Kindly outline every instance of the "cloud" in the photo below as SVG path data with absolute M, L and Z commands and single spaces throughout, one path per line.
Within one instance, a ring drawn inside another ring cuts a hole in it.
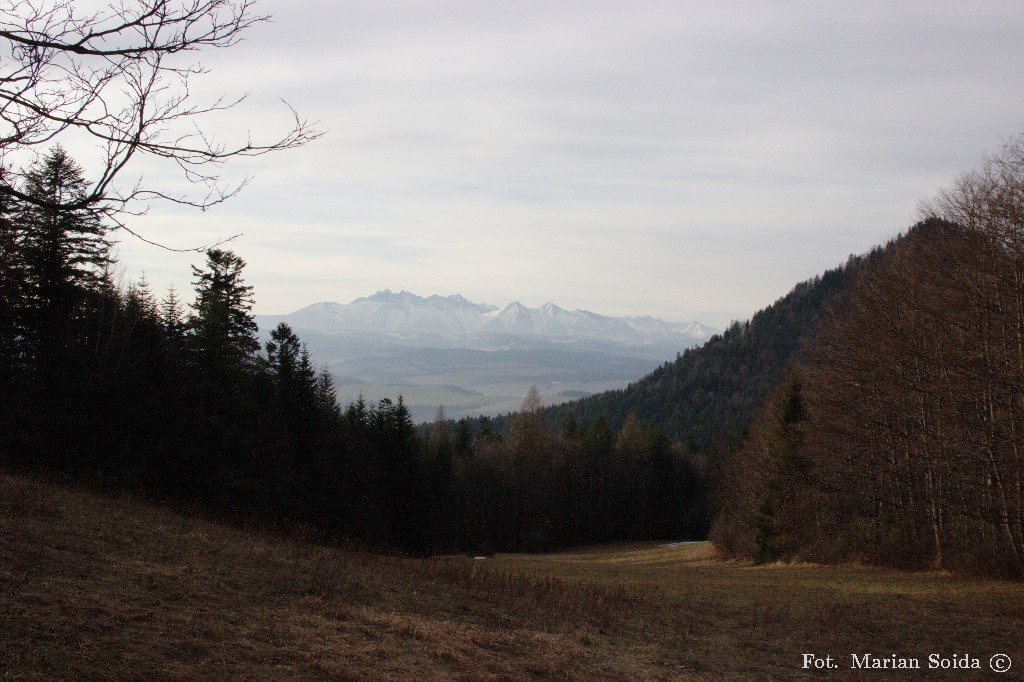
M 274 131 L 287 123 L 278 95 L 331 131 L 322 141 L 298 151 L 254 160 L 239 170 L 256 178 L 243 195 L 194 225 L 246 232 L 235 248 L 249 261 L 261 312 L 284 312 L 318 300 L 346 300 L 384 288 L 467 295 L 491 303 L 552 301 L 608 314 L 655 314 L 673 318 L 701 309 L 744 318 L 786 292 L 792 285 L 882 241 L 914 222 L 914 205 L 1020 129 L 1024 9 L 1018 2 L 783 3 L 567 2 L 264 2 L 260 6 L 275 17 L 236 48 L 202 56 L 211 73 L 200 93 L 254 91 L 227 130 Z M 154 234 L 179 234 L 183 215 L 154 213 L 142 222 Z M 131 248 L 132 267 L 161 256 Z

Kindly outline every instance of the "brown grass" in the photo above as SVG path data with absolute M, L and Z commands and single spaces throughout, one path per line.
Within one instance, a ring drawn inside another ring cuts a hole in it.
M 1019 679 L 1024 665 L 1024 588 L 1019 584 L 855 567 L 756 566 L 716 560 L 709 545 L 603 547 L 542 556 L 500 555 L 483 561 L 470 558 L 405 559 L 318 545 L 304 539 L 237 529 L 125 499 L 114 499 L 8 476 L 0 476 L 0 679 L 467 679 L 655 680 L 660 679 L 820 679 L 800 667 L 801 653 L 831 654 L 844 668 L 831 676 L 844 679 L 915 679 L 914 674 L 861 674 L 847 669 L 851 652 L 927 657 L 931 653 L 968 653 L 981 659 L 985 675 L 991 654 L 1006 653 L 1015 660 L 1013 671 L 997 679 Z M 961 671 L 950 671 L 945 679 L 972 679 Z

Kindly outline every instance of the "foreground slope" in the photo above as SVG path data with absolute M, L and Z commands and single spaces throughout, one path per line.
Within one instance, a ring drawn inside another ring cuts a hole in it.
M 483 561 L 470 558 L 403 559 L 317 545 L 301 537 L 242 530 L 141 504 L 0 475 L 0 677 L 7 679 L 361 679 L 820 679 L 800 666 L 804 652 L 832 655 L 842 666 L 835 678 L 858 679 L 848 667 L 850 654 L 915 656 L 969 654 L 987 666 L 992 654 L 1008 653 L 1016 669 L 1024 664 L 1024 585 L 854 567 L 766 566 L 719 562 L 706 543 L 669 547 L 608 547 L 542 556 L 500 555 Z M 963 670 L 927 671 L 930 679 L 964 679 Z
M 0 678 L 5 679 L 475 679 L 544 676 L 566 670 L 587 679 L 658 677 L 672 665 L 629 654 L 605 631 L 636 599 L 626 592 L 490 572 L 472 560 L 434 561 L 393 558 L 320 546 L 303 540 L 249 532 L 140 505 L 0 476 Z

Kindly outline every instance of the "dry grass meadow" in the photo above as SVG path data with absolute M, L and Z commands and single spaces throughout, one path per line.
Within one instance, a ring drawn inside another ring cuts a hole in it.
M 135 680 L 207 679 L 466 680 L 573 679 L 577 680 L 1024 679 L 1024 585 L 930 573 L 908 573 L 864 567 L 762 566 L 719 561 L 708 545 L 601 547 L 546 555 L 410 559 L 326 546 L 294 534 L 240 528 L 134 501 L 0 475 L 0 679 Z M 851 653 L 918 657 L 926 668 L 928 654 L 967 654 L 980 660 L 982 670 L 860 671 L 848 668 Z M 802 654 L 831 655 L 842 668 L 826 672 L 801 669 Z M 1000 676 L 988 670 L 991 655 L 1009 654 L 1014 668 Z

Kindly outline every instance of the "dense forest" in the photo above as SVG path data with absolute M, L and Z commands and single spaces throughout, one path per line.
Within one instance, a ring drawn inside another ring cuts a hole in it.
M 159 301 L 146 282 L 118 283 L 103 215 L 76 199 L 88 190 L 80 167 L 57 146 L 26 172 L 21 191 L 35 203 L 3 195 L 0 210 L 0 402 L 0 459 L 5 467 L 54 474 L 162 498 L 200 504 L 238 516 L 310 525 L 329 535 L 361 539 L 379 546 L 418 552 L 536 549 L 615 538 L 674 537 L 696 533 L 699 484 L 693 462 L 663 434 L 632 421 L 616 433 L 601 421 L 581 430 L 568 422 L 556 430 L 540 418 L 540 399 L 531 394 L 505 431 L 489 430 L 440 418 L 430 429 L 417 431 L 401 399 L 338 406 L 330 374 L 317 370 L 301 340 L 282 323 L 262 348 L 251 311 L 254 291 L 244 282 L 244 260 L 228 250 L 210 249 L 202 265 L 193 267 L 195 301 L 186 308 L 172 289 Z
M 818 561 L 862 560 L 912 567 L 938 567 L 1020 578 L 1024 570 L 1024 359 L 1024 139 L 1019 138 L 922 207 L 925 220 L 878 252 L 870 267 L 863 267 L 832 308 L 812 350 L 771 397 L 743 446 L 723 466 L 719 488 L 722 510 L 711 536 L 718 546 L 731 554 L 766 561 L 800 558 Z

